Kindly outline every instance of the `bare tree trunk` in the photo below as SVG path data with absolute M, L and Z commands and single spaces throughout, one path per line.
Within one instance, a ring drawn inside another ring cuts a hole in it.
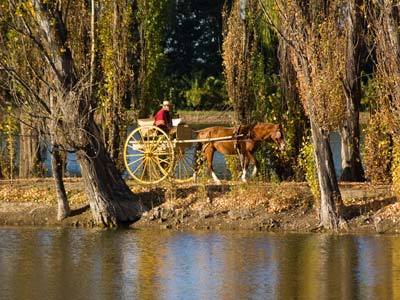
M 360 10 L 360 6 L 364 1 L 356 0 L 354 1 L 349 1 L 348 6 L 346 20 L 348 30 L 347 45 L 346 77 L 343 82 L 345 91 L 347 110 L 343 126 L 340 128 L 341 142 L 342 174 L 340 179 L 344 181 L 365 181 L 364 172 L 361 160 L 360 149 L 360 139 L 359 116 L 361 98 L 362 94 L 361 89 L 361 71 L 360 64 L 362 48 L 364 44 L 361 39 L 362 25 L 362 14 Z
M 95 1 L 91 0 L 91 12 L 90 33 L 91 40 L 90 61 L 90 96 L 93 97 L 93 84 L 94 80 L 95 64 L 95 22 L 96 18 L 95 13 Z
M 343 126 L 340 128 L 341 144 L 342 173 L 340 179 L 340 180 L 345 181 L 364 181 L 365 177 L 364 170 L 362 164 L 360 152 L 360 131 L 358 122 L 359 118 L 359 112 L 354 110 L 352 111 L 348 109 L 347 115 L 348 114 L 353 116 L 347 116 Z M 348 103 L 348 108 L 353 104 Z
M 118 41 L 118 28 L 120 15 L 117 1 L 113 1 L 113 23 L 112 27 L 113 37 L 113 49 L 115 64 L 115 79 L 112 97 L 113 101 L 110 110 L 110 114 L 108 117 L 114 120 L 118 118 L 119 122 L 113 121 L 108 129 L 109 140 L 109 144 L 108 151 L 112 159 L 118 167 L 121 158 L 120 153 L 121 144 L 120 135 L 121 120 L 120 116 L 121 114 L 120 112 L 122 104 L 120 98 L 123 95 L 120 90 L 121 80 L 121 76 L 120 72 L 123 67 L 121 63 L 120 51 Z M 121 172 L 124 169 L 120 168 Z
M 142 209 L 137 200 L 119 173 L 110 157 L 107 153 L 103 144 L 95 137 L 98 133 L 98 130 L 92 122 L 89 131 L 94 135 L 89 136 L 90 142 L 85 149 L 77 151 L 77 157 L 81 167 L 82 176 L 84 180 L 87 194 L 95 223 L 108 227 L 128 224 L 140 218 Z
M 37 177 L 41 172 L 40 168 L 41 162 L 40 148 L 39 137 L 37 130 L 28 125 L 21 122 L 20 130 L 21 129 L 19 156 L 19 178 L 28 178 Z
M 289 119 L 294 122 L 286 122 L 285 127 L 286 132 L 290 133 L 290 140 L 288 141 L 292 146 L 288 156 L 292 158 L 282 168 L 287 175 L 291 176 L 295 174 L 296 166 L 298 166 L 298 159 L 304 138 L 306 134 L 306 130 L 309 128 L 309 124 L 303 108 L 301 102 L 297 85 L 296 86 L 297 78 L 297 74 L 290 57 L 293 50 L 281 36 L 279 42 L 278 54 L 280 67 L 280 76 L 281 90 L 285 105 L 284 107 L 288 112 Z M 301 174 L 296 174 L 298 176 Z
M 58 205 L 57 219 L 60 221 L 65 218 L 69 216 L 71 212 L 69 205 L 65 188 L 63 180 L 63 167 L 64 161 L 61 154 L 59 147 L 57 145 L 53 145 L 52 152 L 52 158 L 51 162 L 52 166 L 52 172 L 55 183 Z
M 329 133 L 316 125 L 314 121 L 310 117 L 312 136 L 314 148 L 314 152 L 319 181 L 320 191 L 321 195 L 320 216 L 321 226 L 328 229 L 337 230 L 341 222 L 342 222 L 340 210 L 342 203 L 341 196 L 337 181 L 333 163 L 332 154 L 329 141 Z
M 55 109 L 51 111 L 55 126 L 53 132 L 55 138 L 65 141 L 66 146 L 74 147 L 77 151 L 77 157 L 81 167 L 81 171 L 94 220 L 96 224 L 110 227 L 131 222 L 139 218 L 142 211 L 136 198 L 121 176 L 105 149 L 104 144 L 100 137 L 99 131 L 95 124 L 93 116 L 93 107 L 97 106 L 92 97 L 84 98 L 85 89 L 82 94 L 77 92 L 79 79 L 75 73 L 73 54 L 68 45 L 68 30 L 59 6 L 42 2 L 37 0 L 32 0 L 38 12 L 36 16 L 42 29 L 47 35 L 42 41 L 50 53 L 53 61 L 49 63 L 53 73 L 56 88 L 60 98 L 55 98 Z

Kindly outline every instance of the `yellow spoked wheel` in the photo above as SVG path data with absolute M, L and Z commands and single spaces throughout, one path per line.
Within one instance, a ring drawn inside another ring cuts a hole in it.
M 172 174 L 174 181 L 181 183 L 189 182 L 193 180 L 193 175 L 195 171 L 196 155 L 195 144 L 177 144 L 175 151 L 175 165 L 174 170 Z
M 143 126 L 137 128 L 130 133 L 126 141 L 124 149 L 124 160 L 127 171 L 136 181 L 142 184 L 154 184 L 160 182 L 170 175 L 174 166 L 174 151 L 173 146 L 167 134 L 159 128 L 154 126 Z

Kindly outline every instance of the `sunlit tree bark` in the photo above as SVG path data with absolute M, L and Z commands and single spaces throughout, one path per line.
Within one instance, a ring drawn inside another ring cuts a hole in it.
M 340 179 L 344 181 L 364 181 L 364 171 L 361 159 L 360 148 L 360 133 L 359 116 L 362 93 L 361 88 L 361 76 L 362 52 L 365 48 L 365 43 L 363 40 L 363 16 L 361 10 L 361 6 L 365 0 L 353 0 L 348 2 L 346 6 L 345 21 L 347 40 L 346 73 L 343 82 L 345 93 L 347 110 L 344 122 L 340 128 L 341 144 L 342 173 Z

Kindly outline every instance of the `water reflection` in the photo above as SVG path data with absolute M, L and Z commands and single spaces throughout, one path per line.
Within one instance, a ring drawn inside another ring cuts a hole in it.
M 400 236 L 348 236 L 248 233 L 227 233 L 155 231 L 111 231 L 75 229 L 0 228 L 0 299 L 203 299 L 399 299 L 400 292 Z

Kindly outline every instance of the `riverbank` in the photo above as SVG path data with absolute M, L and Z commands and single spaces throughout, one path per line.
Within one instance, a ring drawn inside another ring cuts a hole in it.
M 192 110 L 194 111 L 184 110 L 176 110 L 175 113 L 175 117 L 181 118 L 184 123 L 194 125 L 202 124 L 203 125 L 220 125 L 233 124 L 234 116 L 234 112 L 229 110 L 223 111 L 219 111 L 213 110 L 207 111 L 203 110 L 199 111 Z M 134 123 L 135 116 L 133 111 L 128 111 L 126 117 L 129 125 L 130 124 Z M 152 117 L 148 118 L 152 120 Z M 102 122 L 99 119 L 98 122 Z
M 176 110 L 176 116 L 183 119 L 181 120 L 187 124 L 196 125 L 200 124 L 203 125 L 225 125 L 234 123 L 234 112 L 230 110 L 221 111 L 211 110 L 210 111 L 204 110 L 197 111 L 195 110 L 191 111 L 187 110 Z M 360 112 L 360 124 L 363 126 L 367 124 L 369 120 L 370 116 L 369 112 Z M 134 113 L 130 110 L 127 114 L 127 119 L 129 124 L 134 123 Z
M 130 227 L 135 228 L 194 229 L 227 230 L 254 230 L 308 232 L 318 231 L 318 219 L 313 204 L 313 199 L 308 186 L 304 183 L 285 182 L 280 184 L 253 182 L 246 184 L 229 181 L 219 186 L 211 184 L 190 184 L 175 186 L 168 184 L 158 188 L 144 187 L 128 182 L 145 209 L 142 218 Z M 62 221 L 56 220 L 56 201 L 54 187 L 51 179 L 0 181 L 0 225 L 80 226 L 89 227 L 94 226 L 80 179 L 66 179 L 66 187 L 72 210 L 72 216 Z M 400 207 L 389 186 L 376 186 L 364 184 L 341 184 L 340 188 L 345 202 L 344 214 L 350 228 L 345 232 L 356 233 L 386 232 L 395 233 L 400 232 Z

